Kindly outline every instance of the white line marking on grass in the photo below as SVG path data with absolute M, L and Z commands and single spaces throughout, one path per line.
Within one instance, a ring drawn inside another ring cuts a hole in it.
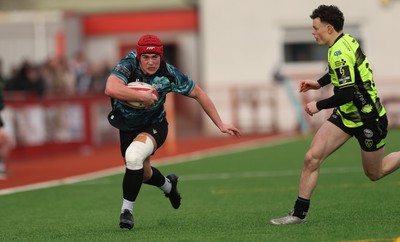
M 287 135 L 272 138 L 270 137 L 254 140 L 233 145 L 228 145 L 220 147 L 199 151 L 167 158 L 155 159 L 151 162 L 157 165 L 167 165 L 192 161 L 215 156 L 219 156 L 229 154 L 265 147 L 271 147 L 300 140 L 298 136 L 291 134 Z M 32 184 L 4 189 L 0 189 L 0 196 L 3 195 L 46 188 L 68 184 L 78 183 L 78 182 L 96 179 L 108 176 L 119 174 L 124 172 L 125 168 L 123 165 L 118 167 L 112 168 L 100 171 L 71 177 Z
M 193 152 L 188 154 L 178 155 L 177 156 L 158 159 L 152 160 L 152 164 L 153 163 L 157 164 L 157 166 L 161 166 L 180 163 L 184 163 L 201 159 L 237 153 L 248 151 L 265 147 L 272 147 L 284 144 L 287 144 L 298 141 L 300 138 L 297 136 L 293 138 L 293 134 L 291 137 L 278 137 L 272 141 L 271 138 L 262 138 L 246 142 L 214 148 Z
M 181 175 L 180 178 L 181 180 L 190 181 L 215 180 L 237 179 L 244 178 L 256 178 L 263 177 L 261 178 L 275 177 L 296 176 L 300 176 L 301 172 L 300 168 L 295 170 L 286 170 L 264 171 L 238 172 L 236 173 L 227 173 L 205 174 Z M 355 173 L 359 173 L 363 171 L 358 167 L 338 167 L 336 168 L 321 168 L 320 174 L 340 174 Z
M 400 237 L 396 238 L 387 238 L 383 239 L 379 238 L 375 239 L 370 239 L 354 240 L 342 240 L 339 242 L 382 242 L 386 241 L 391 242 L 400 242 Z
M 104 177 L 119 174 L 124 171 L 125 167 L 115 167 L 117 168 L 113 168 L 96 172 L 89 173 L 82 175 L 74 176 L 66 178 L 54 180 L 27 185 L 21 186 L 5 189 L 1 189 L 0 191 L 0 195 L 3 195 L 15 193 L 46 188 L 63 185 L 69 184 L 73 184 L 79 182 L 96 179 L 102 177 Z

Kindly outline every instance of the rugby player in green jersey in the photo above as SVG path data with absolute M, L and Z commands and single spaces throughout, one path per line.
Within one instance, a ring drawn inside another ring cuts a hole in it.
M 139 40 L 136 47 L 136 52 L 131 52 L 117 63 L 106 82 L 105 94 L 112 98 L 112 110 L 108 117 L 110 124 L 119 129 L 121 153 L 125 160 L 126 168 L 122 186 L 123 196 L 119 227 L 132 229 L 134 225 L 133 208 L 143 182 L 144 183 L 160 188 L 169 199 L 173 208 L 178 209 L 181 203 L 181 196 L 177 189 L 178 176 L 172 174 L 165 176 L 156 168 L 151 165 L 150 158 L 165 141 L 168 133 L 168 125 L 164 104 L 168 93 L 173 92 L 196 100 L 202 108 L 222 133 L 240 137 L 240 131 L 233 126 L 222 121 L 214 104 L 207 94 L 188 76 L 163 60 L 163 45 L 160 39 L 154 35 L 143 35 Z M 158 98 L 153 95 L 151 90 L 143 92 L 130 89 L 127 84 L 131 82 L 144 82 L 153 86 L 158 93 Z M 145 109 L 134 108 L 126 104 L 127 101 L 138 101 L 144 103 Z
M 330 83 L 334 88 L 334 94 L 329 98 L 318 101 L 312 101 L 306 104 L 305 110 L 311 117 L 323 109 L 334 108 L 331 116 L 324 122 L 315 135 L 305 156 L 300 180 L 298 196 L 293 209 L 288 216 L 270 220 L 271 224 L 277 225 L 305 223 L 312 193 L 316 187 L 321 164 L 327 157 L 339 148 L 353 136 L 358 140 L 361 150 L 361 158 L 365 174 L 373 182 L 393 172 L 400 167 L 400 152 L 394 152 L 385 156 L 385 138 L 387 134 L 388 122 L 385 109 L 380 102 L 373 78 L 371 67 L 358 42 L 351 36 L 343 33 L 344 17 L 342 12 L 335 6 L 320 5 L 310 16 L 313 21 L 313 36 L 318 44 L 328 46 L 328 73 L 318 80 L 305 80 L 300 82 L 300 92 L 306 92 L 311 89 L 316 90 Z

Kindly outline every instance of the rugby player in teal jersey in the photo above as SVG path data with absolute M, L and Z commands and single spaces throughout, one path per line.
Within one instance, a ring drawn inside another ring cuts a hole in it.
M 154 35 L 143 35 L 139 40 L 136 47 L 136 52 L 131 52 L 116 65 L 106 82 L 105 94 L 111 98 L 112 110 L 108 116 L 110 124 L 119 129 L 121 153 L 125 160 L 126 169 L 123 180 L 123 198 L 120 217 L 120 228 L 132 229 L 134 225 L 133 208 L 141 187 L 145 183 L 160 188 L 169 199 L 173 208 L 178 209 L 181 203 L 181 196 L 177 189 L 178 176 L 174 174 L 165 176 L 156 168 L 150 165 L 150 157 L 165 142 L 168 131 L 168 125 L 164 105 L 167 93 L 174 92 L 195 99 L 221 132 L 240 137 L 240 131 L 233 126 L 222 121 L 214 104 L 208 96 L 191 78 L 163 60 L 163 45 L 160 39 Z M 144 82 L 153 86 L 159 94 L 158 98 L 152 95 L 152 91 L 136 91 L 126 87 L 129 82 Z M 127 105 L 125 101 L 140 101 L 145 105 L 145 109 L 136 109 Z
M 277 225 L 305 223 L 312 193 L 316 187 L 321 164 L 331 154 L 339 148 L 353 136 L 358 140 L 361 150 L 361 158 L 365 175 L 372 181 L 376 181 L 393 172 L 400 167 L 400 152 L 394 152 L 385 156 L 385 138 L 387 134 L 388 122 L 385 109 L 380 102 L 372 74 L 372 69 L 358 42 L 351 36 L 343 33 L 344 17 L 342 12 L 335 6 L 320 5 L 310 16 L 313 21 L 313 36 L 318 44 L 328 46 L 328 73 L 318 80 L 305 80 L 300 82 L 300 92 L 306 92 L 312 89 L 316 90 L 330 83 L 334 88 L 334 94 L 327 99 L 306 103 L 305 110 L 311 117 L 323 109 L 334 108 L 331 116 L 324 122 L 315 135 L 305 156 L 300 180 L 298 196 L 293 209 L 288 216 L 270 220 L 271 224 Z

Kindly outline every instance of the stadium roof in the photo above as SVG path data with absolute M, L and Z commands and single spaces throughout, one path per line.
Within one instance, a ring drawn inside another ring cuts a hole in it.
M 198 0 L 111 0 L 70 0 L 66 1 L 46 0 L 0 0 L 0 11 L 30 10 L 61 10 L 81 13 L 102 12 L 125 11 L 140 11 L 151 10 L 174 9 L 178 9 L 193 8 L 197 6 Z

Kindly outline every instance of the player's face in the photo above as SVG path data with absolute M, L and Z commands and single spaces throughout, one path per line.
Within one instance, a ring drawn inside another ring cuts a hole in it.
M 330 24 L 322 23 L 320 20 L 320 18 L 317 18 L 313 19 L 313 31 L 312 33 L 316 41 L 319 45 L 329 45 L 330 41 L 330 37 L 329 30 L 332 26 L 328 25 Z
M 159 69 L 161 61 L 160 55 L 156 54 L 142 54 L 140 58 L 140 60 L 139 64 L 143 74 L 149 76 L 155 74 L 158 69 Z

